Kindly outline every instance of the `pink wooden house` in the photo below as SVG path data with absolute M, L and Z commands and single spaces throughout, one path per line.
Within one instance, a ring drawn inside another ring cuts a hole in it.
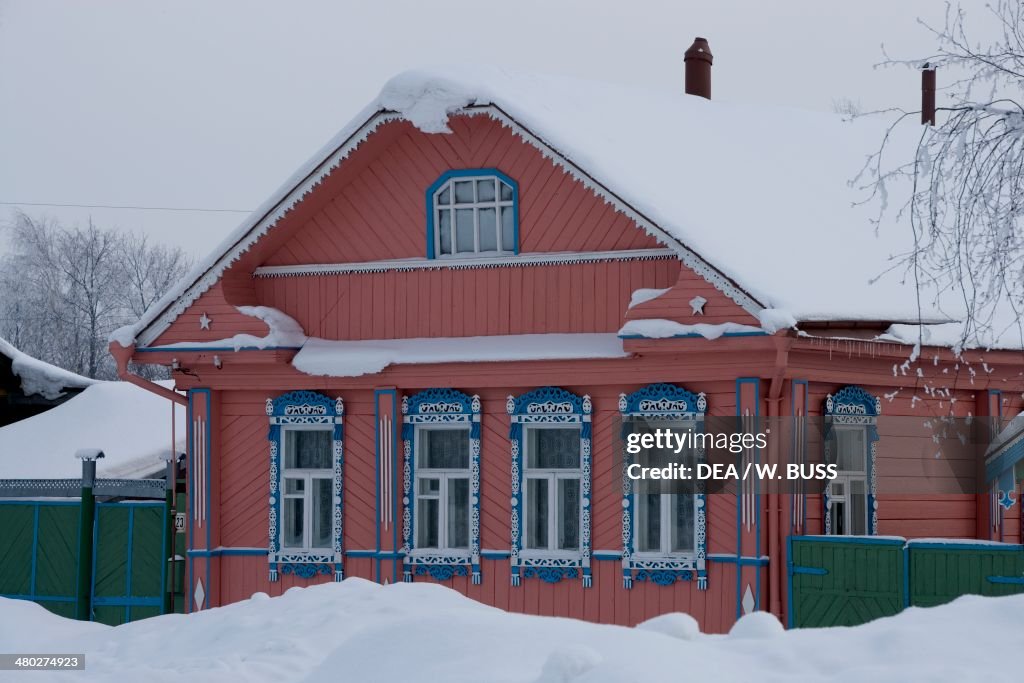
M 880 245 L 849 202 L 847 182 L 875 134 L 818 115 L 710 103 L 710 51 L 699 40 L 687 55 L 688 95 L 479 69 L 403 73 L 161 302 L 110 345 L 127 378 L 127 361 L 168 365 L 187 398 L 190 429 L 187 577 L 192 611 L 347 576 L 382 582 L 437 581 L 501 609 L 630 625 L 668 611 L 689 612 L 709 631 L 724 631 L 744 612 L 762 608 L 786 616 L 786 537 L 808 533 L 1021 540 L 1020 505 L 972 493 L 887 495 L 877 482 L 903 472 L 899 439 L 867 426 L 849 439 L 848 465 L 830 496 L 762 493 L 744 488 L 730 494 L 639 497 L 624 487 L 615 429 L 631 415 L 695 424 L 711 416 L 813 416 L 855 408 L 865 415 L 928 415 L 940 398 L 914 399 L 916 381 L 941 385 L 947 413 L 1006 417 L 1021 410 L 1019 353 L 968 348 L 959 360 L 939 342 L 911 356 L 899 327 L 919 322 L 911 293 L 897 283 L 868 284 L 892 242 Z M 949 371 L 957 363 L 990 368 L 972 377 Z M 772 442 L 769 450 L 807 447 Z

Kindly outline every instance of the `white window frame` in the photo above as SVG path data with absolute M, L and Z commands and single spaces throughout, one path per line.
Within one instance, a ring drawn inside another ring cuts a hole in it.
M 302 431 L 321 431 L 333 436 L 333 426 L 309 425 L 289 425 L 282 427 L 282 472 L 281 476 L 282 486 L 281 496 L 284 501 L 300 497 L 304 499 L 303 512 L 303 541 L 301 546 L 283 546 L 284 551 L 291 553 L 298 552 L 316 552 L 328 550 L 332 547 L 333 539 L 329 538 L 325 546 L 312 546 L 313 512 L 313 479 L 324 479 L 330 481 L 333 501 L 334 475 L 333 469 L 327 468 L 310 469 L 304 468 L 288 468 L 284 465 L 288 462 L 288 433 Z M 304 492 L 300 495 L 287 493 L 287 479 L 304 479 Z M 283 529 L 287 529 L 288 508 L 286 504 L 282 506 L 282 519 Z M 332 452 L 329 448 L 327 455 L 329 463 L 332 459 Z M 286 535 L 282 533 L 281 539 L 283 544 Z
M 516 188 L 505 181 L 498 175 L 482 173 L 478 175 L 452 176 L 436 189 L 431 198 L 434 228 L 434 252 L 437 258 L 462 258 L 493 255 L 504 256 L 516 254 L 515 236 L 517 216 L 513 215 L 512 236 L 512 250 L 503 249 L 502 207 L 515 211 L 516 205 Z M 467 251 L 459 252 L 457 248 L 456 213 L 457 209 L 473 209 L 474 248 L 472 252 Z M 484 251 L 480 250 L 480 226 L 479 217 L 480 209 L 495 208 L 496 234 L 496 249 Z M 449 227 L 452 251 L 449 255 L 441 252 L 441 210 L 450 210 L 451 221 Z M 454 185 L 458 182 L 472 182 L 474 202 L 456 203 Z M 493 180 L 495 184 L 495 200 L 478 200 L 478 180 Z M 450 190 L 451 204 L 438 204 L 438 197 L 446 190 Z M 512 198 L 508 200 L 501 200 L 501 185 L 508 186 L 512 191 Z
M 639 527 L 640 493 L 634 490 L 632 494 L 633 498 L 633 510 L 638 514 L 632 537 L 634 554 L 638 559 L 695 560 L 698 543 L 696 522 L 699 510 L 697 494 L 691 494 L 694 516 L 694 523 L 692 549 L 688 551 L 671 551 L 671 537 L 674 517 L 672 513 L 676 496 L 686 494 L 662 494 L 659 508 L 661 527 L 660 551 L 639 551 Z M 680 433 L 690 429 L 697 431 L 698 425 L 697 420 L 659 420 L 655 417 L 644 418 L 647 422 L 658 422 L 658 428 L 670 429 Z M 666 505 L 666 498 L 671 504 Z
M 410 504 L 416 506 L 423 497 L 420 493 L 419 482 L 424 479 L 440 479 L 440 489 L 437 497 L 439 506 L 438 525 L 438 547 L 425 547 L 419 545 L 418 534 L 421 517 L 417 512 L 413 517 L 412 543 L 411 555 L 434 555 L 441 553 L 450 557 L 463 557 L 468 560 L 471 555 L 472 484 L 471 480 L 472 444 L 470 423 L 440 424 L 416 424 L 416 448 L 415 479 Z M 424 431 L 461 430 L 467 432 L 467 468 L 426 468 L 421 463 L 426 441 L 423 437 Z M 448 510 L 447 501 L 448 491 L 447 484 L 450 479 L 466 479 L 469 494 L 466 511 L 467 527 L 467 547 L 450 547 L 448 543 Z
M 524 453 L 523 494 L 524 498 L 523 517 L 523 546 L 520 556 L 529 559 L 551 558 L 568 559 L 577 559 L 582 551 L 583 539 L 583 454 L 580 454 L 580 464 L 576 469 L 560 468 L 533 468 L 529 467 L 530 451 L 529 430 L 549 429 L 574 430 L 581 435 L 583 426 L 579 423 L 551 424 L 523 424 L 523 445 Z M 567 479 L 579 481 L 580 500 L 577 505 L 577 531 L 579 542 L 575 549 L 558 549 L 558 481 Z M 536 549 L 527 547 L 530 526 L 530 512 L 531 508 L 528 483 L 530 479 L 549 479 L 548 492 L 548 547 L 544 549 Z
M 843 503 L 843 515 L 844 533 L 838 534 L 834 525 L 830 526 L 833 535 L 854 535 L 852 531 L 853 512 L 851 483 L 858 482 L 863 483 L 863 494 L 864 502 L 863 506 L 864 512 L 864 534 L 869 534 L 871 529 L 870 508 L 870 492 L 867 468 L 870 455 L 869 435 L 867 427 L 858 425 L 841 425 L 833 425 L 835 444 L 836 462 L 837 466 L 842 460 L 840 445 L 839 432 L 862 431 L 862 440 L 863 452 L 860 459 L 863 464 L 863 468 L 859 470 L 837 470 L 837 475 L 829 484 L 830 516 L 836 503 Z M 836 483 L 842 484 L 844 491 L 840 494 L 834 493 Z

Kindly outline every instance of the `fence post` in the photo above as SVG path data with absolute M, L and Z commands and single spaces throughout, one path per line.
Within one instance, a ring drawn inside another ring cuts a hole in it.
M 163 545 L 163 555 L 165 559 L 162 569 L 163 603 L 163 614 L 168 614 L 174 611 L 173 597 L 175 562 L 175 521 L 176 503 L 175 499 L 177 478 L 177 459 L 173 450 L 167 462 L 165 497 L 165 519 Z M 169 572 L 171 579 L 167 580 Z
M 81 449 L 74 455 L 82 461 L 81 497 L 80 504 L 80 533 L 78 573 L 78 586 L 76 612 L 76 619 L 86 621 L 91 619 L 91 593 L 93 560 L 92 555 L 94 538 L 93 538 L 95 515 L 95 500 L 93 491 L 96 477 L 96 459 L 104 457 L 103 452 L 96 449 Z

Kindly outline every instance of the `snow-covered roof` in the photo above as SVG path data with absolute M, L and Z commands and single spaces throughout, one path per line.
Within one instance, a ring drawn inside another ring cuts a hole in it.
M 0 354 L 11 360 L 13 373 L 21 380 L 21 387 L 26 395 L 40 394 L 47 399 L 53 400 L 63 395 L 66 389 L 82 389 L 96 383 L 95 380 L 76 374 L 45 362 L 23 353 L 3 338 L 0 338 Z
M 865 117 L 851 122 L 834 115 L 785 108 L 724 103 L 672 92 L 518 72 L 492 67 L 467 65 L 404 72 L 387 83 L 380 94 L 231 234 L 134 326 L 120 330 L 111 338 L 127 346 L 143 331 L 142 343 L 148 343 L 307 192 L 381 123 L 403 117 L 425 132 L 444 133 L 449 115 L 469 111 L 496 117 L 530 142 L 552 153 L 552 158 L 681 254 L 680 258 L 748 309 L 774 309 L 798 320 L 950 321 L 960 316 L 955 305 L 945 312 L 922 306 L 912 285 L 903 283 L 890 258 L 908 252 L 912 234 L 888 211 L 890 222 L 873 229 L 879 205 L 854 205 L 862 196 L 850 183 L 881 142 L 888 120 Z M 912 156 L 917 133 L 908 127 L 905 135 L 890 139 L 890 154 Z M 937 334 L 932 343 L 953 343 Z
M 106 478 L 144 478 L 162 472 L 171 449 L 171 401 L 126 382 L 96 382 L 77 395 L 48 411 L 0 428 L 0 479 L 76 478 L 81 476 L 81 461 L 74 457 L 78 449 L 93 448 L 103 451 L 105 457 L 96 461 L 98 476 Z M 185 410 L 179 407 L 175 410 L 176 422 L 176 452 L 183 451 L 186 443 Z M 160 382 L 165 387 L 172 388 L 173 382 Z

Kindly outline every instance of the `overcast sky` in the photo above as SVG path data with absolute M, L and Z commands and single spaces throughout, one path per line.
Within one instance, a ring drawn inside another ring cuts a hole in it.
M 682 90 L 683 53 L 697 34 L 708 38 L 714 55 L 714 99 L 787 105 L 829 111 L 835 98 L 848 98 L 868 108 L 919 106 L 919 77 L 909 70 L 873 68 L 882 58 L 882 44 L 896 56 L 916 59 L 934 46 L 918 18 L 940 24 L 946 5 L 939 0 L 670 0 L 516 0 L 509 2 L 394 0 L 353 2 L 185 0 L 66 1 L 0 0 L 0 202 L 252 210 L 375 95 L 390 76 L 407 68 L 464 61 L 480 61 L 574 76 Z M 199 255 L 211 249 L 246 214 L 232 213 L 21 207 L 27 213 L 138 230 Z M 983 0 L 962 2 L 977 26 L 985 26 Z M 9 221 L 12 207 L 0 204 L 0 220 Z

